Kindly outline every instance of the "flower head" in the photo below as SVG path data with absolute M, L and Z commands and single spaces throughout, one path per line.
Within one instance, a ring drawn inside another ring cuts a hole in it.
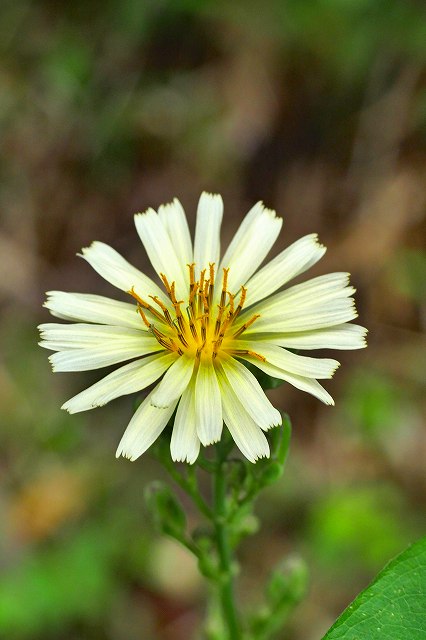
M 155 441 L 176 411 L 171 440 L 171 454 L 174 460 L 195 462 L 202 444 L 206 446 L 220 440 L 224 422 L 240 450 L 252 462 L 269 455 L 269 446 L 264 432 L 281 423 L 280 413 L 271 404 L 254 375 L 243 363 L 248 362 L 270 375 L 283 380 L 329 404 L 334 404 L 331 397 L 317 380 L 331 378 L 339 364 L 336 360 L 296 355 L 291 349 L 304 350 L 328 348 L 355 349 L 365 346 L 365 329 L 349 322 L 357 316 L 347 273 L 336 273 L 320 276 L 280 291 L 283 286 L 316 263 L 326 252 L 314 233 L 301 238 L 257 271 L 279 234 L 283 220 L 261 203 L 256 204 L 245 217 L 224 255 L 220 260 L 220 230 L 224 205 L 220 196 L 203 193 L 198 204 L 195 238 L 193 246 L 184 211 L 177 198 L 171 203 L 135 216 L 136 228 L 150 260 L 161 281 L 161 286 L 131 265 L 110 246 L 97 241 L 82 251 L 82 256 L 102 277 L 129 295 L 129 303 L 94 295 L 54 291 L 48 293 L 45 305 L 52 314 L 74 324 L 52 323 L 40 325 L 41 345 L 56 352 L 50 358 L 54 371 L 90 370 L 130 361 L 66 402 L 62 407 L 72 413 L 99 407 L 120 396 L 140 391 L 161 378 L 136 411 L 121 440 L 116 454 L 135 460 Z

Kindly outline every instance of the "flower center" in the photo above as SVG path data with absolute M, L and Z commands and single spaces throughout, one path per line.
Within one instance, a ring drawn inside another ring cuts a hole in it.
M 138 311 L 144 323 L 163 347 L 180 355 L 187 355 L 197 359 L 206 357 L 215 359 L 222 350 L 235 355 L 249 354 L 264 360 L 263 356 L 251 351 L 233 348 L 233 340 L 239 338 L 244 331 L 255 322 L 260 314 L 253 315 L 250 320 L 237 327 L 236 321 L 242 310 L 246 299 L 247 290 L 243 285 L 235 296 L 227 288 L 229 268 L 223 270 L 219 303 L 215 297 L 215 265 L 211 264 L 200 272 L 199 280 L 195 280 L 195 263 L 188 265 L 189 273 L 189 288 L 187 300 L 177 300 L 175 292 L 175 282 L 169 283 L 164 273 L 160 275 L 170 302 L 168 306 L 156 296 L 149 296 L 154 304 L 148 302 L 138 296 L 133 287 L 128 293 L 136 300 Z

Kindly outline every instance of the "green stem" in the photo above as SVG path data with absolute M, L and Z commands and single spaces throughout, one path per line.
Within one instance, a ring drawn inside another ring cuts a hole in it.
M 211 510 L 201 496 L 195 482 L 195 476 L 192 476 L 192 482 L 182 476 L 176 468 L 173 462 L 166 459 L 162 461 L 170 475 L 175 481 L 193 500 L 200 511 L 207 519 L 212 520 L 213 515 Z M 195 472 L 195 469 L 191 468 L 192 472 Z
M 233 559 L 228 532 L 226 506 L 226 476 L 224 466 L 223 452 L 219 443 L 216 447 L 217 453 L 217 464 L 214 475 L 214 522 L 220 570 L 220 574 L 217 586 L 220 605 L 223 623 L 228 633 L 229 640 L 240 640 L 241 636 L 240 628 L 235 603 L 233 579 Z

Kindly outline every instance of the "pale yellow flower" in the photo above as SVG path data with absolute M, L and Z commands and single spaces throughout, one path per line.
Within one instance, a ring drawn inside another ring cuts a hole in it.
M 141 391 L 161 378 L 136 411 L 121 440 L 116 454 L 135 460 L 157 439 L 177 408 L 171 440 L 172 459 L 192 463 L 197 459 L 201 443 L 206 446 L 220 440 L 224 422 L 238 447 L 251 462 L 269 455 L 269 446 L 264 432 L 281 423 L 280 412 L 273 407 L 255 377 L 243 363 L 248 362 L 265 372 L 315 396 L 327 404 L 333 404 L 333 399 L 317 380 L 331 378 L 339 364 L 336 360 L 298 355 L 287 349 L 305 350 L 326 348 L 355 349 L 365 346 L 365 328 L 348 322 L 357 317 L 347 272 L 320 276 L 278 292 L 283 286 L 316 263 L 326 251 L 314 234 L 307 235 L 291 245 L 258 271 L 281 230 L 282 219 L 258 202 L 247 214 L 222 258 L 220 254 L 220 229 L 224 205 L 220 196 L 203 193 L 199 201 L 194 244 L 191 239 L 185 214 L 177 198 L 171 203 L 135 216 L 136 228 L 150 260 L 161 281 L 162 287 L 131 265 L 110 246 L 97 241 L 82 251 L 82 257 L 108 282 L 129 294 L 129 302 L 116 301 L 102 296 L 54 291 L 49 293 L 45 305 L 52 314 L 73 324 L 42 324 L 40 328 L 43 346 L 57 352 L 49 357 L 55 372 L 95 369 L 131 360 L 64 404 L 63 408 L 73 413 L 99 407 L 120 396 Z

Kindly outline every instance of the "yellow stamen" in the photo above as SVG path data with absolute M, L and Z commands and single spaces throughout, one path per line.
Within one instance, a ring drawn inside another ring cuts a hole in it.
M 232 350 L 228 353 L 239 356 L 246 355 L 256 358 L 264 362 L 266 362 L 266 358 L 260 354 L 254 351 L 248 350 Z
M 230 312 L 232 316 L 234 313 L 234 304 L 235 296 L 229 292 L 228 293 L 229 298 Z
M 156 325 L 150 324 L 150 329 L 153 334 L 159 343 L 166 348 L 170 349 L 170 342 L 165 335 L 160 332 L 155 326 Z
M 221 291 L 220 306 L 224 308 L 225 304 L 227 291 L 227 284 L 228 278 L 229 268 L 223 268 L 222 293 Z
M 195 367 L 202 357 L 216 358 L 222 347 L 228 353 L 236 355 L 246 355 L 265 361 L 264 357 L 256 351 L 233 349 L 232 341 L 243 333 L 260 315 L 255 315 L 235 330 L 236 320 L 243 308 L 247 297 L 247 289 L 242 285 L 240 289 L 238 305 L 236 301 L 236 295 L 228 291 L 229 268 L 223 269 L 219 304 L 213 304 L 215 283 L 215 264 L 210 262 L 208 269 L 208 278 L 206 278 L 207 268 L 201 269 L 198 282 L 195 278 L 196 268 L 195 262 L 187 265 L 189 272 L 189 282 L 188 299 L 185 316 L 182 312 L 181 306 L 185 302 L 176 298 L 176 281 L 170 282 L 164 273 L 160 275 L 170 302 L 165 302 L 156 295 L 148 296 L 153 301 L 154 307 L 139 296 L 133 288 L 128 293 L 137 301 L 137 310 L 143 322 L 150 330 L 160 345 L 172 352 L 182 355 L 186 353 L 195 359 Z M 164 330 L 159 330 L 150 320 L 152 315 L 163 324 Z
M 234 339 L 241 335 L 244 331 L 256 321 L 260 316 L 260 314 L 256 314 L 247 322 L 243 324 L 233 336 L 232 336 Z
M 233 314 L 233 319 L 234 319 L 238 316 L 242 309 L 246 300 L 247 290 L 246 288 L 242 286 L 241 288 L 241 292 L 240 299 L 239 303 Z
M 127 292 L 137 301 L 138 305 L 143 308 L 149 311 L 159 320 L 164 323 L 164 317 L 155 309 L 148 303 L 144 300 L 134 291 L 134 287 L 131 287 L 133 288 Z
M 195 263 L 190 263 L 192 264 L 187 264 L 188 269 L 189 267 L 190 286 L 194 285 L 195 283 Z
M 215 326 L 215 335 L 216 337 L 219 333 L 220 328 L 225 307 L 221 305 L 217 305 L 219 310 L 216 321 Z
M 204 281 L 205 277 L 206 269 L 204 269 L 200 272 L 199 291 L 201 293 L 202 293 L 204 289 Z
M 137 305 L 137 310 L 139 313 L 145 325 L 149 328 L 151 328 L 151 325 L 148 320 L 140 304 Z
M 163 282 L 164 286 L 169 297 L 170 297 L 171 288 L 167 278 L 165 274 L 161 273 L 160 272 L 160 277 Z
M 150 298 L 157 304 L 158 304 L 163 312 L 168 311 L 166 305 L 156 296 L 149 295 Z
M 155 302 L 156 302 L 161 309 L 165 318 L 166 318 L 167 323 L 171 326 L 173 326 L 173 319 L 172 319 L 169 311 L 164 303 L 156 296 L 150 296 L 152 295 L 148 296 Z

